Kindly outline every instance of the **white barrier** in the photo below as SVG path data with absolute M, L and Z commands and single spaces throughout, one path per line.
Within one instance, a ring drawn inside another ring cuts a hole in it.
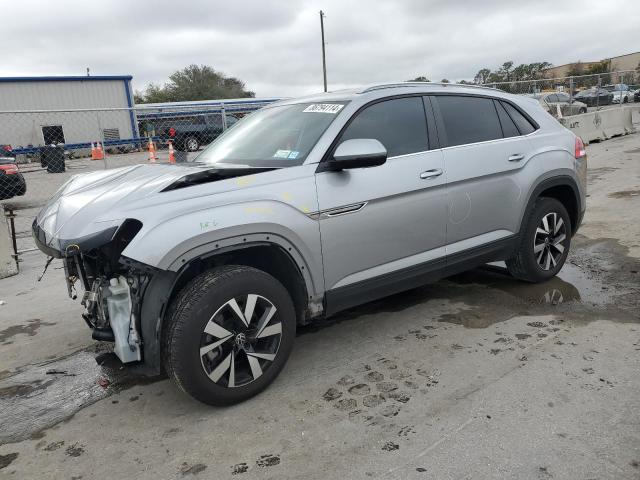
M 13 257 L 13 249 L 8 227 L 4 218 L 2 206 L 0 204 L 0 279 L 14 275 L 18 273 L 16 263 Z
M 627 134 L 635 132 L 632 121 L 632 114 L 633 110 L 639 107 L 629 107 L 613 108 L 582 114 L 570 116 L 558 119 L 565 127 L 571 130 L 587 144 L 593 141 L 605 140 L 614 136 Z

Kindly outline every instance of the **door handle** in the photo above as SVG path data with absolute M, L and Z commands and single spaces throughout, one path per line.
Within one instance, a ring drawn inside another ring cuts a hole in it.
M 520 161 L 524 159 L 524 154 L 514 154 L 510 156 L 509 155 L 508 161 L 512 162 L 516 162 Z
M 420 176 L 421 179 L 432 179 L 442 175 L 443 171 L 442 169 L 431 169 L 421 173 Z

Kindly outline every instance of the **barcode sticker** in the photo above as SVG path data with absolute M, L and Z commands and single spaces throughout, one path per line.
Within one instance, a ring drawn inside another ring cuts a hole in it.
M 340 104 L 311 104 L 303 110 L 303 112 L 322 113 L 336 114 L 342 109 L 344 105 Z

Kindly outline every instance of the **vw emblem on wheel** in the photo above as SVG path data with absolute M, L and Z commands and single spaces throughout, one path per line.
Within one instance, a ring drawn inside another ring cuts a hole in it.
M 246 337 L 244 333 L 238 333 L 235 338 L 235 344 L 240 348 L 244 348 L 246 343 Z

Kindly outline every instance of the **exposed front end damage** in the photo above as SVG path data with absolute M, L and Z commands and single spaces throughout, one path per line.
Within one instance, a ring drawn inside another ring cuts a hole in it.
M 122 252 L 142 227 L 141 222 L 129 218 L 116 228 L 111 228 L 77 241 L 45 242 L 46 234 L 35 221 L 33 227 L 33 233 L 39 248 L 49 255 L 63 260 L 65 279 L 70 298 L 75 299 L 79 288 L 84 291 L 81 302 L 85 309 L 82 318 L 93 331 L 92 336 L 95 340 L 115 342 L 114 351 L 123 363 L 137 362 L 143 359 L 142 330 L 141 322 L 142 300 L 149 283 L 157 269 L 131 260 L 122 256 Z

